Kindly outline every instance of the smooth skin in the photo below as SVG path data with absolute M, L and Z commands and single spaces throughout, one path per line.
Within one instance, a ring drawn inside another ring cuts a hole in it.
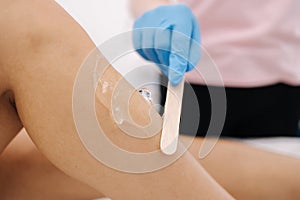
M 199 161 L 202 165 L 215 179 L 238 199 L 299 199 L 299 192 L 298 188 L 299 180 L 296 176 L 299 171 L 299 159 L 296 159 L 260 150 L 238 142 L 226 140 L 220 140 L 212 152 L 204 159 Z M 7 148 L 0 157 L 0 177 L 1 199 L 5 200 L 16 199 L 29 200 L 50 199 L 62 199 L 66 200 L 70 199 L 92 199 L 104 196 L 95 190 L 69 177 L 54 166 L 38 151 L 25 131 L 23 129 L 21 132 Z M 202 142 L 202 138 L 197 138 L 191 147 L 189 152 L 194 155 L 196 159 Z
M 61 200 L 90 200 L 105 196 L 90 187 L 68 176 L 60 170 L 58 169 L 43 156 L 37 149 L 24 129 L 23 129 L 13 141 L 9 144 L 0 157 L 0 186 L 1 190 L 0 197 L 1 200 L 52 200 L 56 199 Z
M 137 175 L 115 171 L 96 160 L 86 151 L 79 138 L 75 128 L 72 112 L 72 91 L 75 78 L 81 64 L 94 46 L 90 39 L 78 24 L 61 8 L 53 1 L 43 0 L 1 1 L 0 26 L 6 31 L 1 32 L 0 45 L 0 120 L 0 151 L 4 149 L 24 126 L 39 152 L 29 143 L 27 157 L 16 142 L 1 156 L 0 164 L 1 188 L 7 187 L 7 179 L 11 181 L 11 188 L 18 187 L 17 176 L 11 175 L 7 178 L 7 174 L 15 174 L 23 175 L 27 172 L 18 169 L 29 163 L 43 166 L 40 170 L 32 172 L 32 177 L 23 176 L 26 183 L 33 183 L 38 179 L 47 185 L 42 189 L 55 191 L 53 182 L 60 182 L 60 188 L 66 188 L 86 195 L 82 200 L 103 194 L 114 199 L 234 199 L 216 182 L 218 182 L 238 199 L 298 199 L 300 195 L 297 189 L 300 180 L 294 177 L 299 173 L 300 160 L 262 151 L 231 141 L 221 140 L 213 151 L 208 157 L 201 161 L 197 158 L 198 152 L 202 139 L 196 139 L 189 152 L 187 152 L 171 166 L 155 172 Z M 140 152 L 158 150 L 160 135 L 141 141 L 128 136 L 116 127 L 100 94 L 96 100 L 96 109 L 99 121 L 110 130 L 107 136 L 116 144 L 125 149 Z M 144 122 L 149 106 L 136 92 L 130 105 L 134 116 Z M 114 83 L 122 77 L 111 67 L 106 74 L 106 78 Z M 57 179 L 40 179 L 43 169 L 49 169 Z M 39 184 L 32 184 L 32 193 L 39 193 Z M 4 190 L 18 196 L 19 192 Z M 67 191 L 63 194 L 58 191 L 57 195 L 69 195 Z M 14 199 L 25 199 L 26 192 L 23 197 L 17 197 Z M 19 163 L 8 161 L 14 161 L 19 159 Z M 104 60 L 103 65 L 107 64 Z
M 46 0 L 33 0 L 27 1 L 1 1 L 0 24 L 4 31 L 0 43 L 1 77 L 7 77 L 3 84 L 9 86 L 1 91 L 1 96 L 11 90 L 13 95 L 13 102 L 16 106 L 15 116 L 19 116 L 20 120 L 15 121 L 15 123 L 22 124 L 41 153 L 58 168 L 68 175 L 90 186 L 96 190 L 113 199 L 224 199 L 233 199 L 230 195 L 220 186 L 209 175 L 188 152 L 170 166 L 161 170 L 152 173 L 138 174 L 129 174 L 114 170 L 102 164 L 89 154 L 78 137 L 73 118 L 72 107 L 72 95 L 75 78 L 81 63 L 95 46 L 87 35 L 77 23 L 58 5 L 54 1 Z M 121 141 L 125 150 L 133 147 L 141 151 L 159 150 L 159 135 L 138 143 L 115 126 L 106 107 L 96 97 L 96 111 L 101 123 L 106 124 L 110 131 L 107 135 L 117 144 Z M 142 117 L 150 106 L 140 97 L 137 101 L 136 113 Z M 12 136 L 2 132 L 6 144 L 10 143 Z M 177 173 L 182 170 L 186 173 Z M 116 74 L 115 69 L 111 72 Z

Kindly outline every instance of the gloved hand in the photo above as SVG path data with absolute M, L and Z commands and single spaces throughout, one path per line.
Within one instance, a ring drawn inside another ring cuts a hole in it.
M 176 85 L 179 84 L 183 77 L 185 72 L 194 69 L 200 58 L 200 32 L 198 22 L 197 20 L 188 7 L 184 5 L 170 5 L 166 6 L 161 6 L 155 9 L 146 12 L 136 20 L 134 24 L 133 39 L 134 47 L 141 56 L 147 60 L 155 62 L 159 66 L 161 70 L 168 78 L 172 85 Z

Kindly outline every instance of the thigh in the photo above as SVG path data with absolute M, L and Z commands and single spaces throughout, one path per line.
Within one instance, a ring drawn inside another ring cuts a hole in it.
M 300 198 L 300 193 L 298 188 L 300 183 L 300 159 L 295 158 L 273 153 L 255 148 L 237 141 L 232 140 L 220 139 L 208 156 L 203 159 L 199 159 L 199 151 L 203 142 L 203 138 L 197 137 L 189 150 L 194 156 L 215 179 L 237 199 L 243 199 L 247 200 L 258 199 L 280 199 L 284 200 L 291 199 L 291 200 Z M 181 136 L 185 138 L 190 136 Z

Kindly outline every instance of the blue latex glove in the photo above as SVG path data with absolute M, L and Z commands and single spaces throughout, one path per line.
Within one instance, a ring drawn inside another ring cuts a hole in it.
M 169 5 L 167 6 L 161 6 L 153 10 L 146 12 L 135 21 L 134 25 L 133 38 L 134 46 L 138 53 L 144 58 L 157 64 L 161 70 L 168 78 L 172 85 L 175 85 L 179 84 L 183 77 L 185 72 L 193 69 L 199 61 L 200 57 L 200 32 L 198 22 L 190 9 L 184 5 Z

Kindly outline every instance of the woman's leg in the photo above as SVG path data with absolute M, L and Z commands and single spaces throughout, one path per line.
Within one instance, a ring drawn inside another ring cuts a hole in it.
M 66 175 L 54 166 L 38 151 L 25 131 L 23 129 L 18 135 L 8 146 L 0 157 L 0 183 L 1 187 L 0 200 L 12 200 L 10 199 L 18 200 L 20 199 L 25 200 L 37 200 L 41 199 L 46 200 L 60 199 L 69 200 L 92 200 L 103 196 L 86 185 L 75 180 Z
M 237 199 L 249 200 L 256 199 L 270 199 L 287 200 L 300 199 L 300 193 L 299 189 L 300 181 L 300 159 L 277 154 L 258 149 L 236 141 L 221 139 L 207 157 L 200 160 L 198 156 L 203 139 L 197 138 L 189 150 L 206 170 L 228 191 Z
M 197 137 L 189 150 L 213 177 L 237 199 L 285 199 L 299 199 L 299 189 L 298 191 L 299 180 L 296 176 L 299 172 L 300 159 L 297 159 L 263 151 L 238 142 L 221 139 L 211 153 L 205 159 L 199 160 L 197 155 L 204 139 Z M 41 195 L 45 199 L 90 199 L 102 196 L 85 185 L 78 182 L 67 176 L 55 167 L 42 155 L 37 150 L 24 131 L 22 131 L 7 148 L 2 155 L 0 159 L 0 183 L 2 191 L 0 195 L 0 199 L 41 199 Z
M 299 180 L 296 176 L 299 172 L 299 159 L 292 158 L 260 150 L 238 142 L 221 139 L 206 159 L 198 160 L 198 153 L 204 139 L 197 137 L 190 149 L 190 151 L 212 176 L 237 199 L 299 199 L 299 189 L 298 191 Z M 67 176 L 55 167 L 39 153 L 24 131 L 22 131 L 7 148 L 0 159 L 0 183 L 2 190 L 0 197 L 2 199 L 41 199 L 41 195 L 45 199 L 90 199 L 102 196 L 88 187 Z
M 206 172 L 189 153 L 185 153 L 180 159 L 168 167 L 155 172 L 140 174 L 134 174 L 117 171 L 97 161 L 84 147 L 78 136 L 73 118 L 72 107 L 72 95 L 75 78 L 79 68 L 84 59 L 94 47 L 91 41 L 78 24 L 53 1 L 27 0 L 25 1 L 2 1 L 0 7 L 6 11 L 1 13 L 1 25 L 5 33 L 5 40 L 1 41 L 0 46 L 2 54 L 0 59 L 5 63 L 5 70 L 10 81 L 12 91 L 14 92 L 17 109 L 22 122 L 37 147 L 54 165 L 72 177 L 84 182 L 113 199 L 232 199 Z M 114 123 L 110 116 L 108 109 L 96 97 L 96 104 L 99 121 L 105 125 L 110 131 L 106 134 L 116 143 L 122 143 L 124 149 L 137 149 L 141 152 L 159 149 L 159 135 L 152 138 L 146 139 L 139 143 L 131 137 L 124 134 Z M 135 103 L 133 112 L 142 119 L 143 114 L 150 107 L 136 94 L 133 99 Z M 118 73 L 111 69 L 113 74 Z M 161 155 L 162 159 L 168 156 Z M 104 61 L 100 64 L 106 65 Z

